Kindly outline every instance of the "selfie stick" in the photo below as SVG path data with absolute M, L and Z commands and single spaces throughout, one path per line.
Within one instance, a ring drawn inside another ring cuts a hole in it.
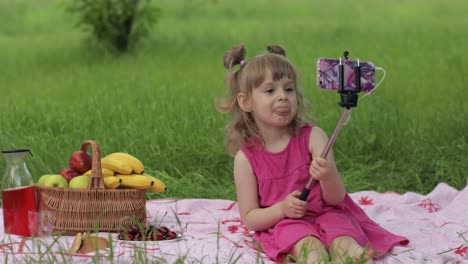
M 336 138 L 348 115 L 352 107 L 356 107 L 357 105 L 358 97 L 357 93 L 359 93 L 361 89 L 360 81 L 361 75 L 359 59 L 357 64 L 354 68 L 355 76 L 356 87 L 355 91 L 345 91 L 344 86 L 344 66 L 342 61 L 340 57 L 339 66 L 339 88 L 338 93 L 340 93 L 341 102 L 339 102 L 339 105 L 344 108 L 343 112 L 335 128 L 333 133 L 324 148 L 320 156 L 325 159 L 327 156 L 329 151 L 334 143 Z M 315 183 L 316 179 L 311 176 L 305 187 L 302 191 L 299 200 L 306 201 L 311 189 Z M 345 59 L 348 59 L 349 52 L 345 51 L 344 54 Z

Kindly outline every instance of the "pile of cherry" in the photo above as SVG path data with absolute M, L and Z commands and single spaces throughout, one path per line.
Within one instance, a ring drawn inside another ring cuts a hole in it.
M 175 239 L 179 237 L 178 233 L 164 226 L 157 227 L 153 225 L 149 225 L 140 227 L 135 224 L 130 224 L 126 229 L 122 229 L 119 233 L 118 238 L 119 240 L 138 241 L 153 241 L 168 240 Z

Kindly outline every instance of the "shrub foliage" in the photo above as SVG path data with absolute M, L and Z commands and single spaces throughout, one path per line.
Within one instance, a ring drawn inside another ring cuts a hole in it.
M 148 36 L 153 26 L 155 25 L 160 14 L 160 9 L 151 5 L 150 0 L 70 0 L 67 4 L 67 10 L 78 15 L 79 19 L 77 26 L 83 26 L 91 30 L 92 34 L 98 42 L 115 51 L 122 52 L 126 52 L 143 38 Z

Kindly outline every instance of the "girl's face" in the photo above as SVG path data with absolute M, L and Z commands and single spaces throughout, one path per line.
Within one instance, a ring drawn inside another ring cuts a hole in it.
M 282 127 L 289 126 L 292 120 L 296 117 L 298 106 L 295 81 L 285 77 L 274 82 L 271 71 L 268 70 L 264 81 L 259 87 L 253 88 L 251 96 L 247 104 L 249 109 L 252 114 L 259 129 L 271 127 Z

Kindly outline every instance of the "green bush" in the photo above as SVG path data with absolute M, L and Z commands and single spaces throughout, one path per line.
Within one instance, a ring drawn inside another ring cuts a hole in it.
M 148 35 L 155 24 L 160 13 L 160 9 L 155 7 L 150 4 L 150 0 L 69 0 L 66 7 L 69 12 L 77 14 L 79 17 L 78 26 L 83 26 L 91 30 L 92 34 L 98 42 L 115 51 L 120 52 L 126 52 L 136 44 L 140 40 Z

